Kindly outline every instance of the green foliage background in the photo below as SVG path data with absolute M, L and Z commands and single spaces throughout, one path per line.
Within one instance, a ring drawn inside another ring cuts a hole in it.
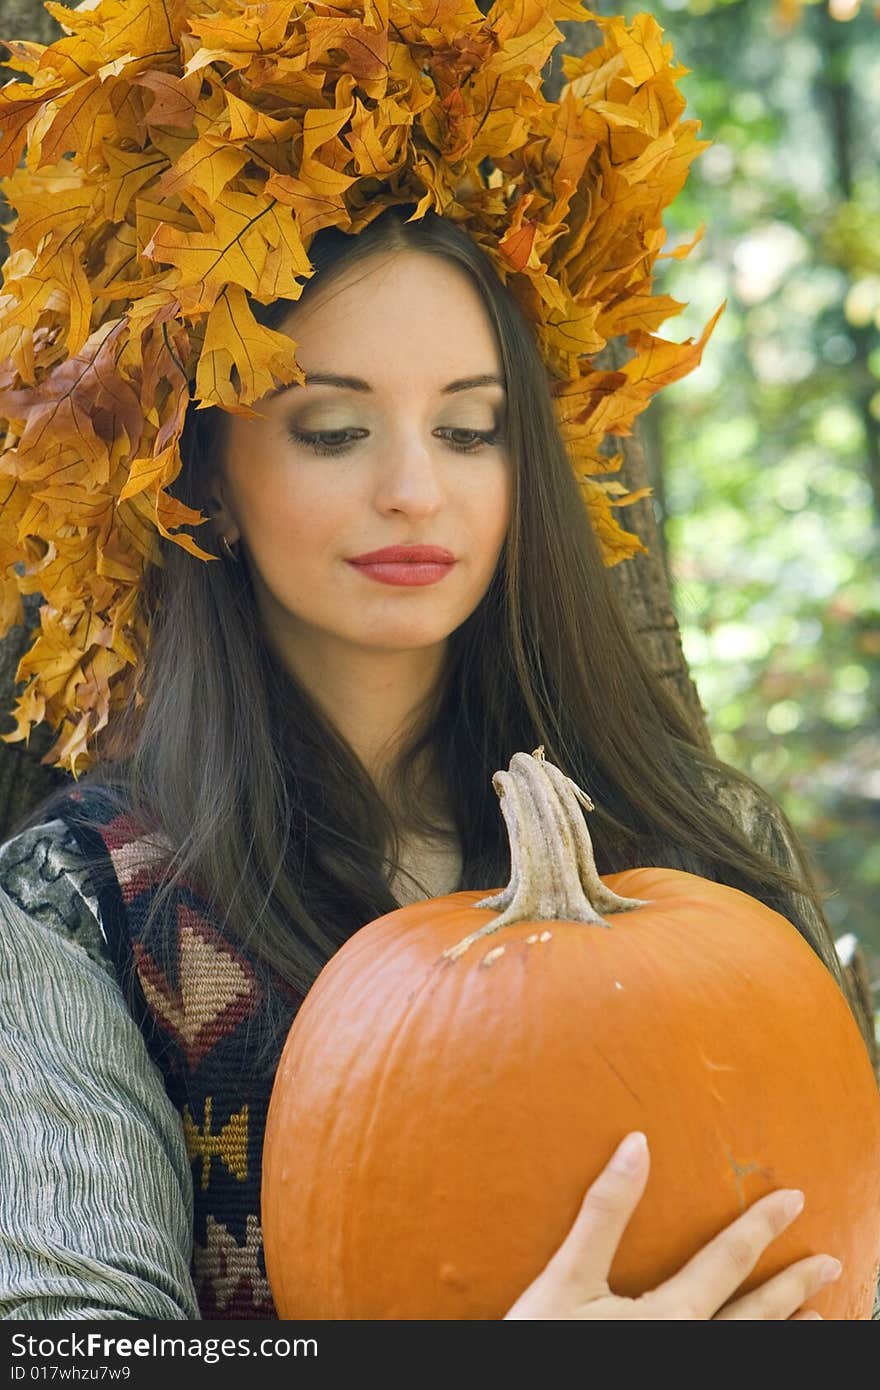
M 661 330 L 672 339 L 694 335 L 723 298 L 729 303 L 695 373 L 664 391 L 643 417 L 683 644 L 720 756 L 752 773 L 792 816 L 819 869 L 835 934 L 854 932 L 864 946 L 876 991 L 880 983 L 880 428 L 880 16 L 872 5 L 806 4 L 792 25 L 770 0 L 671 0 L 621 6 L 627 18 L 649 8 L 690 73 L 682 82 L 689 110 L 713 145 L 698 158 L 685 189 L 666 216 L 672 246 L 706 223 L 705 238 L 684 262 L 666 261 L 657 284 L 689 306 Z M 847 21 L 834 18 L 833 9 L 857 12 Z

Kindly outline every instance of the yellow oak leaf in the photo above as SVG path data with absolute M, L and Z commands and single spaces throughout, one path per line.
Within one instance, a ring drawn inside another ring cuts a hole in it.
M 203 45 L 222 53 L 239 54 L 266 53 L 283 45 L 292 8 L 290 0 L 263 0 L 263 3 L 234 8 L 226 15 L 219 13 L 188 16 L 188 26 L 192 33 L 201 38 Z
M 257 198 L 227 188 L 211 206 L 212 226 L 204 230 L 186 230 L 165 222 L 157 226 L 143 253 L 150 258 L 175 265 L 179 272 L 177 290 L 182 302 L 190 313 L 211 306 L 222 288 L 229 283 L 239 285 L 260 297 L 264 292 L 262 278 L 268 247 L 282 245 L 286 251 L 285 272 L 274 294 L 297 298 L 301 287 L 300 278 L 310 274 L 311 266 L 293 221 L 285 209 L 283 218 L 278 216 L 278 205 L 273 199 L 267 207 Z
M 187 76 L 158 70 L 148 70 L 136 74 L 131 78 L 133 85 L 143 88 L 152 94 L 152 101 L 144 116 L 145 124 L 152 127 L 174 127 L 187 130 L 193 125 L 201 91 L 201 80 L 197 74 Z
M 254 317 L 243 289 L 231 284 L 218 298 L 209 316 L 196 377 L 196 393 L 203 405 L 218 404 L 236 412 L 252 415 L 253 411 L 242 409 L 240 403 L 257 401 L 279 384 L 303 383 L 305 377 L 295 358 L 296 344 L 289 336 L 259 324 Z
M 160 452 L 158 456 L 134 459 L 130 466 L 128 480 L 117 494 L 120 501 L 147 490 L 155 492 L 168 485 L 180 472 L 181 462 L 178 444 L 175 442 Z
M 21 595 L 15 575 L 0 574 L 0 636 L 5 636 L 13 626 L 22 625 L 25 620 Z
M 247 151 L 230 146 L 222 137 L 207 134 L 190 143 L 171 168 L 164 172 L 154 188 L 160 193 L 185 195 L 188 188 L 202 193 L 208 206 L 213 205 L 230 182 L 238 175 L 248 159 Z
M 621 369 L 634 388 L 648 397 L 657 392 L 660 388 L 677 380 L 692 370 L 699 363 L 704 348 L 726 304 L 725 300 L 714 313 L 696 343 L 692 337 L 680 344 L 659 339 L 638 329 L 629 335 L 628 343 L 637 350 L 637 355 Z

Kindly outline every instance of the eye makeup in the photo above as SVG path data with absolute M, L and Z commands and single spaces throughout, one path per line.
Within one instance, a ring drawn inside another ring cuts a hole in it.
M 338 455 L 348 452 L 359 440 L 368 436 L 370 431 L 357 427 L 345 427 L 317 430 L 306 430 L 290 425 L 287 431 L 289 438 L 296 444 L 323 455 Z M 435 436 L 446 441 L 456 453 L 476 453 L 482 449 L 496 446 L 501 440 L 501 428 L 497 427 L 487 430 L 478 430 L 466 427 L 452 426 L 440 427 L 432 431 Z

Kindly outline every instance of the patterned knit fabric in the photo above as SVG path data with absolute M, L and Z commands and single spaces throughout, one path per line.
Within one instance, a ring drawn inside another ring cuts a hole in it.
M 197 885 L 178 886 L 147 949 L 142 939 L 149 905 L 161 883 L 161 853 L 132 819 L 114 812 L 98 787 L 75 788 L 54 813 L 66 823 L 85 854 L 103 865 L 96 876 L 102 923 L 124 989 L 134 973 L 132 1009 L 153 1058 L 163 1074 L 169 1095 L 181 1114 L 193 1178 L 194 1222 L 192 1274 L 202 1319 L 277 1319 L 266 1276 L 260 1219 L 260 1188 L 262 1145 L 274 1068 L 257 1067 L 248 1024 L 270 1004 L 284 1022 L 277 1055 L 301 1000 L 279 976 L 269 981 L 245 950 L 223 938 Z

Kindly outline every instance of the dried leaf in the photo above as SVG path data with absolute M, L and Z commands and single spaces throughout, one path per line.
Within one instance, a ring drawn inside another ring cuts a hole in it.
M 295 358 L 296 344 L 289 336 L 257 324 L 241 286 L 230 285 L 220 295 L 209 315 L 196 378 L 196 392 L 203 404 L 220 404 L 231 410 L 253 415 L 253 410 L 239 403 L 239 393 L 244 387 L 244 398 L 249 401 L 259 400 L 277 384 L 304 383 L 305 377 Z

